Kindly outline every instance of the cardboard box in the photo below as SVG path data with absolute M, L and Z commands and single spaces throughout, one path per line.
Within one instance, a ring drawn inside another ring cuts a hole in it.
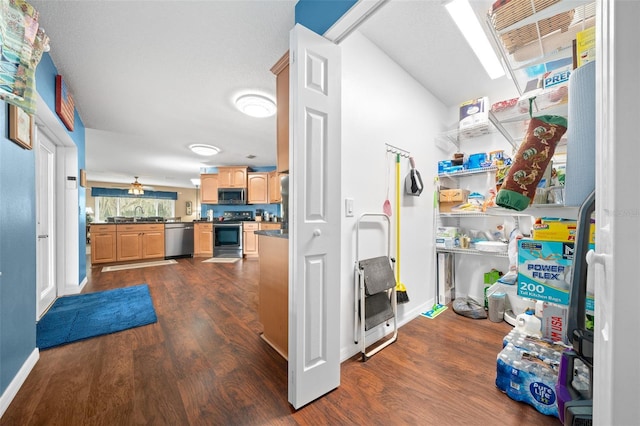
M 580 32 L 576 33 L 576 63 L 578 67 L 595 60 L 596 54 L 596 46 L 595 25 Z
M 488 127 L 489 123 L 488 116 L 488 111 L 490 107 L 488 97 L 483 97 L 481 98 L 473 99 L 460 104 L 460 113 L 459 130 L 478 127 Z
M 468 201 L 468 197 L 471 191 L 463 189 L 441 189 L 440 191 L 439 198 L 440 202 L 452 202 L 463 203 Z
M 441 189 L 439 196 L 439 211 L 444 213 L 453 211 L 456 207 L 467 202 L 470 191 L 462 189 Z
M 573 220 L 543 218 L 536 221 L 536 222 L 533 226 L 532 236 L 534 240 L 546 241 L 569 242 L 574 243 L 575 241 L 577 230 L 577 222 Z M 589 236 L 589 244 L 595 244 L 595 224 L 591 222 Z
M 568 307 L 561 306 L 545 302 L 536 302 L 542 304 L 541 315 L 541 329 L 543 338 L 549 339 L 555 342 L 559 342 L 568 343 L 567 334 L 567 323 Z
M 440 237 L 443 238 L 447 237 L 451 237 L 455 238 L 459 236 L 460 230 L 461 229 L 457 227 L 453 227 L 441 226 L 436 228 L 436 238 Z

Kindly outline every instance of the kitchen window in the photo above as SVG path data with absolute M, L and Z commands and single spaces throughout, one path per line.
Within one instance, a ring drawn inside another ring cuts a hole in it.
M 175 200 L 160 199 L 152 198 L 132 198 L 110 197 L 95 197 L 95 215 L 96 221 L 102 222 L 106 222 L 109 217 L 123 216 L 124 217 L 161 217 L 166 218 L 175 216 Z

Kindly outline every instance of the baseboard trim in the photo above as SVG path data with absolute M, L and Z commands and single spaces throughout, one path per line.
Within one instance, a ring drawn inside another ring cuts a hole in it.
M 2 417 L 28 376 L 39 359 L 39 352 L 38 348 L 35 348 L 22 366 L 5 391 L 0 398 L 0 418 Z

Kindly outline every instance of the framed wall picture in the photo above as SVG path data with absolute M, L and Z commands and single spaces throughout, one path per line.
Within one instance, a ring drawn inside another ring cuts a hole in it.
M 33 148 L 34 132 L 34 121 L 33 117 L 17 106 L 9 104 L 9 139 L 21 146 L 29 150 Z

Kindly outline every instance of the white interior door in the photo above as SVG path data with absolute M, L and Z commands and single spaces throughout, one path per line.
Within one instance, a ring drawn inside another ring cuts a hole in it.
M 640 293 L 637 276 L 639 253 L 638 238 L 640 231 L 640 199 L 636 192 L 640 184 L 637 173 L 640 146 L 637 142 L 637 123 L 634 119 L 638 97 L 637 78 L 640 73 L 640 53 L 635 44 L 638 40 L 628 36 L 636 31 L 640 14 L 640 2 L 605 0 L 598 2 L 597 18 L 596 125 L 597 150 L 596 155 L 596 253 L 589 265 L 589 273 L 595 273 L 594 380 L 594 425 L 625 425 L 638 424 L 640 417 L 640 405 L 637 398 L 640 393 L 640 342 L 637 331 L 640 327 L 638 308 Z
M 36 228 L 37 242 L 36 251 L 37 273 L 37 319 L 39 319 L 53 302 L 57 296 L 57 291 L 55 267 L 55 195 L 54 191 L 55 185 L 55 147 L 52 142 L 41 133 L 37 133 L 36 165 Z
M 339 46 L 297 24 L 291 32 L 290 47 L 290 165 L 289 306 L 288 389 L 289 401 L 296 410 L 340 385 L 340 209 L 341 190 L 340 91 L 340 53 Z

